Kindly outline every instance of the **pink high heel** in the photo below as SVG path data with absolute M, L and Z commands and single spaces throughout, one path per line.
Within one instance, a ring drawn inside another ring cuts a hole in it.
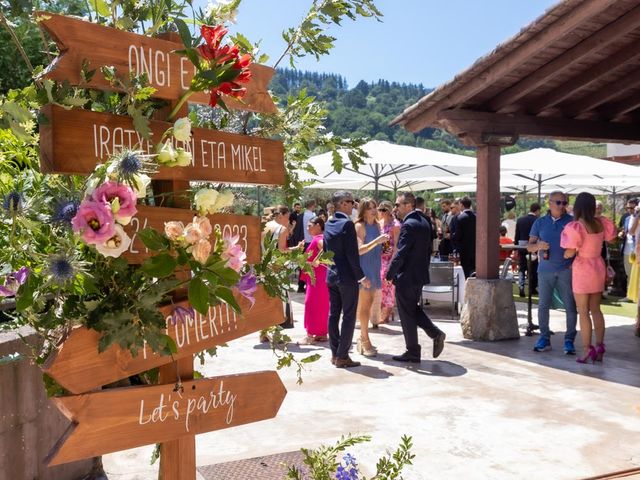
M 601 362 L 603 361 L 603 357 L 606 352 L 605 346 L 604 342 L 596 345 L 596 351 L 597 355 L 595 361 L 599 361 Z
M 589 345 L 589 348 L 587 353 L 584 357 L 580 357 L 576 359 L 576 362 L 579 363 L 584 364 L 590 362 L 595 363 L 597 357 L 597 353 L 595 348 L 591 345 Z

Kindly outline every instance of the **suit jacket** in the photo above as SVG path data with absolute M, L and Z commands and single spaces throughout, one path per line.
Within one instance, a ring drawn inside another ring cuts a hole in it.
M 386 280 L 393 280 L 396 285 L 424 285 L 430 283 L 429 270 L 432 247 L 432 237 L 430 223 L 420 211 L 413 211 L 406 216 L 401 226 L 396 253 L 393 257 L 386 275 Z
M 476 216 L 474 212 L 470 210 L 465 210 L 457 216 L 455 226 L 455 231 L 453 235 L 454 242 L 462 258 L 475 259 L 476 225 Z
M 518 244 L 519 241 L 524 240 L 528 241 L 529 239 L 531 229 L 538 217 L 532 214 L 528 214 L 517 219 L 514 243 Z
M 354 223 L 347 215 L 341 212 L 336 212 L 334 216 L 326 222 L 324 233 L 324 250 L 334 252 L 333 263 L 329 268 L 327 274 L 327 283 L 331 284 L 342 283 L 356 283 L 365 276 L 360 266 L 360 256 L 358 250 L 357 238 Z

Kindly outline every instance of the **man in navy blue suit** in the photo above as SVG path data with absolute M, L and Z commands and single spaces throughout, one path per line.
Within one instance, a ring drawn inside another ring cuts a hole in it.
M 355 202 L 350 192 L 340 191 L 333 194 L 332 202 L 335 207 L 335 215 L 325 224 L 324 237 L 324 250 L 333 252 L 333 264 L 328 268 L 327 279 L 330 300 L 329 327 L 329 336 L 332 355 L 332 363 L 339 368 L 348 368 L 360 366 L 360 362 L 353 361 L 349 356 L 349 351 L 351 347 L 354 331 L 360 283 L 366 288 L 370 288 L 370 282 L 365 276 L 360 266 L 357 238 L 354 224 L 350 217 Z M 342 312 L 342 328 L 340 328 L 340 316 Z
M 406 352 L 401 355 L 392 357 L 395 361 L 420 363 L 421 359 L 421 347 L 418 341 L 418 334 L 417 327 L 422 328 L 433 341 L 433 357 L 437 358 L 443 350 L 446 336 L 430 319 L 419 305 L 423 285 L 430 283 L 429 272 L 432 237 L 429 223 L 415 208 L 415 196 L 411 193 L 400 193 L 397 198 L 394 211 L 396 215 L 402 222 L 396 253 L 393 258 L 386 275 L 386 280 L 394 283 L 396 287 L 395 292 L 401 323 L 406 345 Z

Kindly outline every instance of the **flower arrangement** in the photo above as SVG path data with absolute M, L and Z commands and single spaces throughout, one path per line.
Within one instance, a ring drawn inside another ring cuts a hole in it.
M 190 30 L 182 20 L 176 19 L 176 23 L 185 48 L 176 53 L 184 55 L 192 62 L 196 69 L 196 73 L 192 79 L 189 89 L 182 97 L 169 116 L 170 120 L 189 97 L 195 92 L 206 91 L 209 95 L 209 106 L 214 107 L 219 106 L 226 110 L 227 108 L 221 97 L 225 95 L 240 101 L 246 93 L 246 89 L 243 85 L 248 83 L 252 75 L 249 68 L 252 60 L 251 54 L 247 53 L 241 54 L 239 44 L 222 42 L 229 30 L 222 24 L 214 26 L 202 25 L 200 29 L 202 43 L 197 44 L 198 40 L 192 38 Z
M 0 277 L 0 299 L 15 300 L 17 323 L 27 323 L 45 336 L 51 346 L 76 325 L 84 325 L 102 333 L 99 348 L 104 349 L 114 342 L 136 354 L 145 341 L 156 351 L 166 354 L 176 351 L 173 340 L 164 333 L 165 320 L 158 310 L 159 305 L 171 302 L 176 289 L 186 291 L 191 307 L 205 314 L 210 306 L 225 302 L 237 311 L 241 310 L 233 293 L 240 293 L 252 303 L 257 286 L 255 272 L 246 265 L 246 256 L 236 236 L 222 236 L 220 229 L 214 229 L 206 215 L 222 211 L 230 207 L 234 198 L 232 192 L 202 188 L 195 193 L 194 201 L 197 213 L 187 225 L 168 219 L 162 232 L 147 227 L 137 233 L 150 253 L 139 268 L 129 264 L 123 255 L 129 250 L 132 240 L 126 229 L 136 215 L 138 201 L 146 197 L 151 176 L 161 164 L 178 167 L 182 161 L 166 160 L 162 155 L 166 146 L 189 141 L 191 128 L 188 119 L 179 119 L 163 136 L 156 155 L 146 155 L 136 150 L 123 150 L 116 153 L 105 163 L 99 165 L 83 184 L 71 178 L 44 176 L 30 171 L 23 185 L 4 194 L 0 228 L 8 234 L 10 249 L 2 254 Z M 171 319 L 180 321 L 190 314 L 177 306 Z M 188 154 L 176 151 L 177 156 Z

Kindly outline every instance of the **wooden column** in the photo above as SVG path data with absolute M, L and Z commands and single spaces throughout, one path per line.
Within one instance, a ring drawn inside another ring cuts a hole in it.
M 479 145 L 477 152 L 477 194 L 476 217 L 476 276 L 480 279 L 498 279 L 499 252 L 500 198 L 500 147 L 493 145 Z

